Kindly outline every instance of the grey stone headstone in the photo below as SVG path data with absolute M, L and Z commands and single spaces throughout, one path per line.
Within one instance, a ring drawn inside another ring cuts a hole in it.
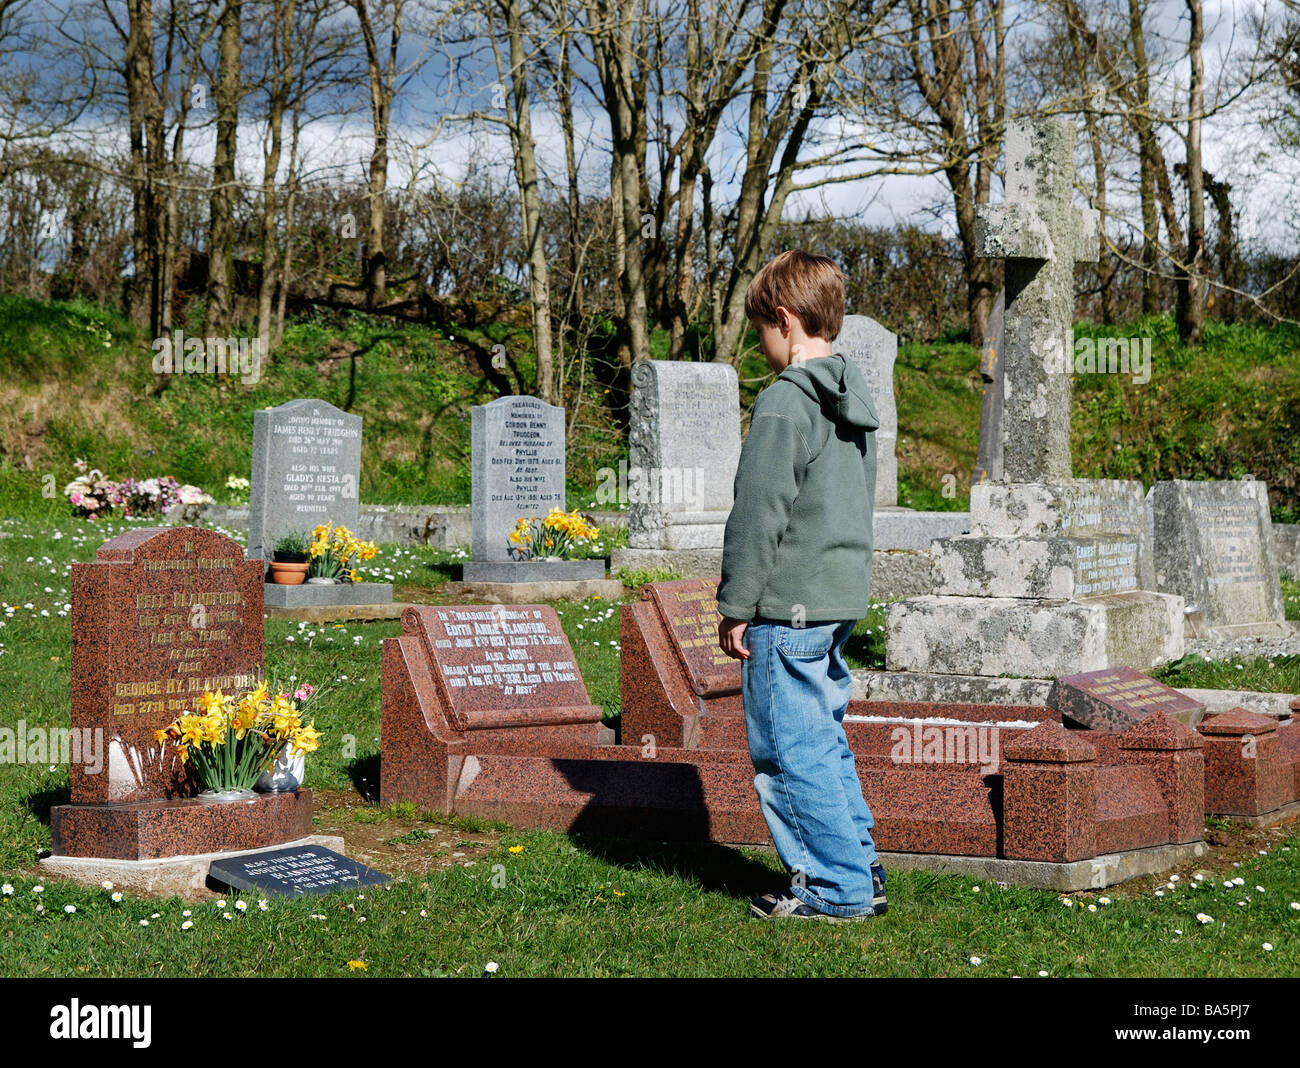
M 317 399 L 297 399 L 273 408 L 255 412 L 252 466 L 250 486 L 248 557 L 269 559 L 279 538 L 293 531 L 308 534 L 316 526 L 327 522 L 354 528 L 358 517 L 358 495 L 361 463 L 362 419 Z
M 1237 481 L 1168 481 L 1155 483 L 1147 495 L 1155 552 L 1155 582 L 1160 591 L 1182 595 L 1187 605 L 1199 609 L 1210 629 L 1231 634 L 1286 634 L 1286 625 L 1266 485 L 1250 478 Z
M 483 406 L 474 406 L 471 411 L 472 523 L 472 556 L 475 561 L 510 561 L 509 537 L 519 518 L 544 517 L 554 508 L 565 509 L 566 464 L 565 459 L 565 410 L 529 396 L 505 396 Z
M 389 883 L 389 877 L 347 857 L 321 846 L 302 846 L 266 850 L 213 860 L 208 877 L 212 883 L 233 889 L 283 896 L 327 893 L 336 890 Z
M 644 360 L 633 365 L 627 480 L 629 546 L 634 548 L 675 549 L 720 547 L 727 517 L 733 505 L 734 480 L 741 448 L 738 379 L 730 364 Z
M 1104 537 L 1072 538 L 1065 536 L 1005 538 L 975 537 L 937 538 L 931 546 L 933 593 L 947 596 L 1073 598 L 1137 590 L 1138 542 L 1136 538 Z
M 897 356 L 897 337 L 874 319 L 863 315 L 845 315 L 840 332 L 833 344 L 834 351 L 855 363 L 870 388 L 880 425 L 875 434 L 877 441 L 877 461 L 875 507 L 897 506 L 897 466 L 896 451 L 898 420 L 894 386 L 894 368 Z
M 987 323 L 980 361 L 980 370 L 983 388 L 976 467 L 972 475 L 972 483 L 987 481 L 1001 481 L 1003 476 L 1002 422 L 1003 418 L 1003 355 L 1005 340 L 1005 310 L 1006 290 L 1000 289 Z
M 1136 481 L 1082 479 L 1051 483 L 981 483 L 971 487 L 971 534 L 993 538 L 1036 539 L 1058 537 L 1073 539 L 1116 539 L 1105 545 L 1098 543 L 1095 556 L 1076 557 L 1079 582 L 1090 587 L 1087 592 L 1077 591 L 1075 596 L 1130 590 L 1129 577 L 1134 577 L 1138 589 L 1155 590 L 1154 558 L 1142 484 Z
M 1009 124 L 1006 139 L 1006 200 L 1004 204 L 978 206 L 976 225 L 977 256 L 1004 259 L 1006 292 L 1002 422 L 1003 476 L 1009 482 L 1051 482 L 1070 478 L 1071 357 L 1073 352 L 1074 270 L 1076 262 L 1096 262 L 1099 244 L 1097 212 L 1073 207 L 1075 128 L 1068 120 L 1052 119 Z

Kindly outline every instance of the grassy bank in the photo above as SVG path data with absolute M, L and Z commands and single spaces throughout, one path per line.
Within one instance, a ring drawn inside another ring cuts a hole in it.
M 398 325 L 355 312 L 293 322 L 256 383 L 180 373 L 164 380 L 153 373 L 150 339 L 115 313 L 92 305 L 0 296 L 0 496 L 8 514 L 55 515 L 42 491 L 60 492 L 72 476 L 72 460 L 81 456 L 112 477 L 172 475 L 226 499 L 225 478 L 250 472 L 253 411 L 300 396 L 320 397 L 365 419 L 360 494 L 367 503 L 469 503 L 469 409 L 510 389 L 528 389 L 530 360 L 524 335 L 505 323 L 465 331 Z M 1294 522 L 1300 515 L 1300 426 L 1300 330 L 1208 324 L 1205 345 L 1193 351 L 1180 345 L 1167 318 L 1116 327 L 1078 326 L 1078 336 L 1151 337 L 1153 368 L 1145 384 L 1119 374 L 1076 374 L 1072 432 L 1076 476 L 1119 478 L 1235 478 L 1247 472 L 1269 483 L 1275 519 Z M 966 508 L 977 447 L 981 391 L 975 351 L 965 344 L 905 344 L 896 365 L 900 505 L 929 509 Z M 594 361 L 586 378 L 568 383 L 565 401 L 572 425 L 567 452 L 570 503 L 586 505 L 594 498 L 599 472 L 626 457 L 626 404 L 607 367 Z M 738 367 L 744 420 L 754 396 L 771 380 L 763 360 L 752 354 Z M 491 347 L 508 342 L 510 369 L 489 379 Z

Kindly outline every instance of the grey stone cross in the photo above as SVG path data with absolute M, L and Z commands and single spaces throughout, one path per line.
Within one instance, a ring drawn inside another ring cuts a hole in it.
M 1072 205 L 1074 127 L 1065 120 L 1054 119 L 1010 124 L 1006 140 L 1006 202 L 977 207 L 976 254 L 983 258 L 1004 258 L 1006 290 L 1002 437 L 1004 457 L 1003 479 L 1008 482 L 1047 482 L 1071 478 L 1070 427 L 1075 262 L 1096 262 L 1099 243 L 1098 212 Z

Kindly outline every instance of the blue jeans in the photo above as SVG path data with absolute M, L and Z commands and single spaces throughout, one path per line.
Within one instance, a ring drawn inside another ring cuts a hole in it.
M 836 916 L 850 916 L 870 911 L 874 895 L 871 868 L 878 856 L 870 833 L 875 822 L 863 795 L 842 723 L 850 699 L 851 679 L 841 651 L 856 621 L 809 625 L 803 628 L 757 619 L 749 624 L 743 641 L 751 656 L 742 661 L 742 690 L 748 741 L 760 806 L 780 858 L 794 874 L 792 892 L 811 907 Z

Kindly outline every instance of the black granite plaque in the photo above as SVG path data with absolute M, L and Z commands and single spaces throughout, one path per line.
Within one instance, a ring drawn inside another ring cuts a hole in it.
M 234 890 L 246 890 L 282 896 L 297 896 L 307 894 L 322 894 L 351 887 L 384 884 L 390 881 L 388 876 L 321 846 L 309 845 L 267 850 L 214 860 L 210 866 L 209 881 Z

